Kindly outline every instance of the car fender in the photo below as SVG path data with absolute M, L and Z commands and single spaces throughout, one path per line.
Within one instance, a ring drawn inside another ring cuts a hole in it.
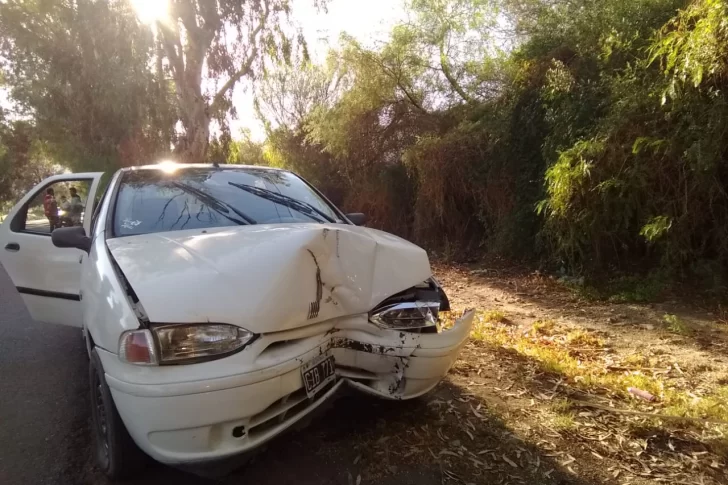
M 103 237 L 96 237 L 94 241 L 89 256 L 84 262 L 81 275 L 81 298 L 83 314 L 83 325 L 92 338 L 94 345 L 114 353 L 118 352 L 118 344 L 121 333 L 125 331 L 140 328 L 140 323 L 131 306 L 126 291 L 123 287 L 108 251 Z

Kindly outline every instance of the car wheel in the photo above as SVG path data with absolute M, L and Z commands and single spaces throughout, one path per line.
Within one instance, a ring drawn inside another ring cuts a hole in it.
M 110 478 L 115 479 L 128 478 L 141 470 L 146 463 L 147 458 L 134 442 L 126 429 L 113 401 L 110 391 L 106 382 L 102 365 L 97 350 L 93 349 L 90 356 L 89 377 L 91 401 L 92 429 L 97 466 Z

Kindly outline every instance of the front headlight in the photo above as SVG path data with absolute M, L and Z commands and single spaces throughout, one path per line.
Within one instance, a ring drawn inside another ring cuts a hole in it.
M 119 358 L 126 362 L 139 365 L 180 364 L 191 363 L 221 358 L 234 353 L 240 350 L 255 339 L 256 335 L 245 329 L 233 325 L 223 324 L 177 324 L 153 326 L 151 330 L 146 329 L 129 331 L 122 334 L 119 345 Z
M 432 328 L 436 329 L 438 324 L 438 314 L 440 306 L 440 302 L 432 301 L 413 301 L 393 304 L 381 307 L 374 311 L 370 316 L 370 321 L 383 328 L 395 330 L 410 330 Z

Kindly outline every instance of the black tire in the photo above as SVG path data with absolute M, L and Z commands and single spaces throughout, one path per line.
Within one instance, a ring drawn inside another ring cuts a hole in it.
M 89 376 L 93 442 L 97 465 L 111 480 L 129 478 L 142 470 L 146 464 L 148 459 L 144 453 L 138 448 L 129 434 L 117 410 L 105 379 L 103 368 L 97 352 L 94 348 L 90 354 L 89 371 Z

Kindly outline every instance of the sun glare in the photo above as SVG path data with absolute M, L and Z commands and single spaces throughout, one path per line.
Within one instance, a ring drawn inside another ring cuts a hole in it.
M 158 168 L 164 172 L 169 174 L 173 173 L 179 168 L 179 164 L 173 161 L 169 160 L 164 160 L 157 163 Z
M 131 0 L 131 3 L 140 21 L 145 24 L 152 25 L 158 21 L 162 21 L 168 18 L 169 8 L 169 0 Z

